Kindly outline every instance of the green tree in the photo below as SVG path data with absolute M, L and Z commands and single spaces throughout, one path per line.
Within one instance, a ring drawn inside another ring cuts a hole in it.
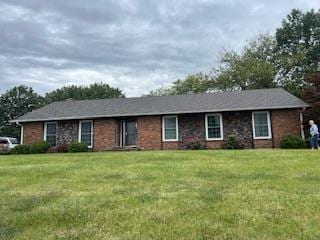
M 43 105 L 43 98 L 35 92 L 32 88 L 22 85 L 10 89 L 0 96 L 0 136 L 20 137 L 20 127 L 13 123 L 8 122 L 14 119 L 31 111 Z
M 277 45 L 276 49 L 277 57 L 277 65 L 279 83 L 288 90 L 297 95 L 299 95 L 302 87 L 308 85 L 306 81 L 305 82 L 306 75 L 311 74 L 319 70 L 320 56 L 320 12 L 312 10 L 305 13 L 294 8 L 291 13 L 283 21 L 281 27 L 276 30 L 276 39 Z
M 175 93 L 171 87 L 161 87 L 159 88 L 158 88 L 154 90 L 152 90 L 148 93 L 142 96 L 161 96 L 174 95 Z
M 179 94 L 196 93 L 201 93 L 209 91 L 213 86 L 214 83 L 212 78 L 208 75 L 201 73 L 200 73 L 193 75 L 189 75 L 184 79 L 183 80 L 179 79 L 173 82 L 171 87 L 163 87 L 149 92 L 148 96 L 152 96 L 173 95 Z
M 120 89 L 111 87 L 107 84 L 103 83 L 95 83 L 88 86 L 79 86 L 73 85 L 69 86 L 65 86 L 61 88 L 48 93 L 46 93 L 45 99 L 47 103 L 65 100 L 71 98 L 76 100 L 91 99 L 102 99 L 113 98 L 124 97 L 124 95 Z
M 250 42 L 246 45 L 241 53 L 238 53 L 234 51 L 226 51 L 221 55 L 220 60 L 221 66 L 213 69 L 212 73 L 208 74 L 201 73 L 187 76 L 183 81 L 179 79 L 174 82 L 171 87 L 167 87 L 161 88 L 151 91 L 149 95 L 166 95 L 192 93 L 198 93 L 211 91 L 256 89 L 263 88 L 272 88 L 278 86 L 276 79 L 275 56 L 274 52 L 275 46 L 275 39 L 270 35 L 261 35 L 258 40 Z
M 215 69 L 214 68 L 215 78 L 215 88 L 222 90 L 237 90 L 256 89 L 277 87 L 277 82 L 275 81 L 276 71 L 274 64 L 274 59 L 275 39 L 270 35 L 261 35 L 258 40 L 250 42 L 247 46 L 246 45 L 240 54 L 232 50 L 230 51 L 226 51 L 221 55 L 220 60 L 221 66 Z
M 314 119 L 318 125 L 320 122 L 320 72 L 316 72 L 316 73 L 307 76 L 305 80 L 308 84 L 309 86 L 304 89 L 303 90 L 301 95 L 304 100 L 305 101 L 311 105 L 311 108 L 306 109 L 305 113 L 304 111 L 305 116 L 305 120 Z
M 200 73 L 193 75 L 189 75 L 183 80 L 178 79 L 173 83 L 173 87 L 172 88 L 175 94 L 197 93 L 201 93 L 206 92 L 211 89 L 213 85 L 213 81 L 211 77 L 208 75 L 201 73 Z

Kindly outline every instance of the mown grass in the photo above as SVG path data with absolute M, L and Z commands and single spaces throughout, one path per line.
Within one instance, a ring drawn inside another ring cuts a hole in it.
M 112 153 L 56 154 L 48 155 L 0 156 L 0 239 L 320 239 L 320 152 L 304 150 L 289 151 L 275 150 L 258 150 L 224 151 L 179 151 Z

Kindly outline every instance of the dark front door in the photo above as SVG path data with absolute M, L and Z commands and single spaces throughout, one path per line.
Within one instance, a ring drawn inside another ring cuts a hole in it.
M 136 121 L 125 121 L 124 135 L 125 133 L 124 140 L 125 146 L 135 146 L 136 144 L 137 130 L 137 126 Z

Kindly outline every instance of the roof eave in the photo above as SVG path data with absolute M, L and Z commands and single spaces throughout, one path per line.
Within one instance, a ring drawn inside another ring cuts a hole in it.
M 36 122 L 52 121 L 65 120 L 79 120 L 97 118 L 101 118 L 122 117 L 126 117 L 133 116 L 131 117 L 144 116 L 164 115 L 179 114 L 204 113 L 226 112 L 241 111 L 265 110 L 287 109 L 290 109 L 307 108 L 311 106 L 307 104 L 302 105 L 280 106 L 275 107 L 271 107 L 251 108 L 227 109 L 207 110 L 191 111 L 187 111 L 167 112 L 161 113 L 157 112 L 153 113 L 148 113 L 126 114 L 122 114 L 106 115 L 84 116 L 78 116 L 54 118 L 24 119 L 17 119 L 9 121 L 11 123 L 15 123 Z

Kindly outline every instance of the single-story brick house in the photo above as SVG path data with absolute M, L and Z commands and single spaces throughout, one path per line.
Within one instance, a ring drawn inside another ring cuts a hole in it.
M 70 100 L 55 102 L 22 116 L 14 121 L 21 125 L 22 133 L 22 143 L 29 144 L 42 140 L 48 141 L 51 146 L 69 143 L 75 141 L 84 142 L 91 148 L 96 151 L 106 150 L 129 147 L 136 147 L 142 149 L 185 149 L 188 144 L 200 141 L 209 149 L 221 148 L 223 141 L 230 135 L 236 135 L 247 148 L 266 148 L 279 147 L 281 137 L 287 133 L 303 135 L 302 126 L 303 117 L 302 112 L 309 105 L 282 89 L 264 89 L 258 90 L 179 95 L 171 96 L 109 99 L 101 100 Z

